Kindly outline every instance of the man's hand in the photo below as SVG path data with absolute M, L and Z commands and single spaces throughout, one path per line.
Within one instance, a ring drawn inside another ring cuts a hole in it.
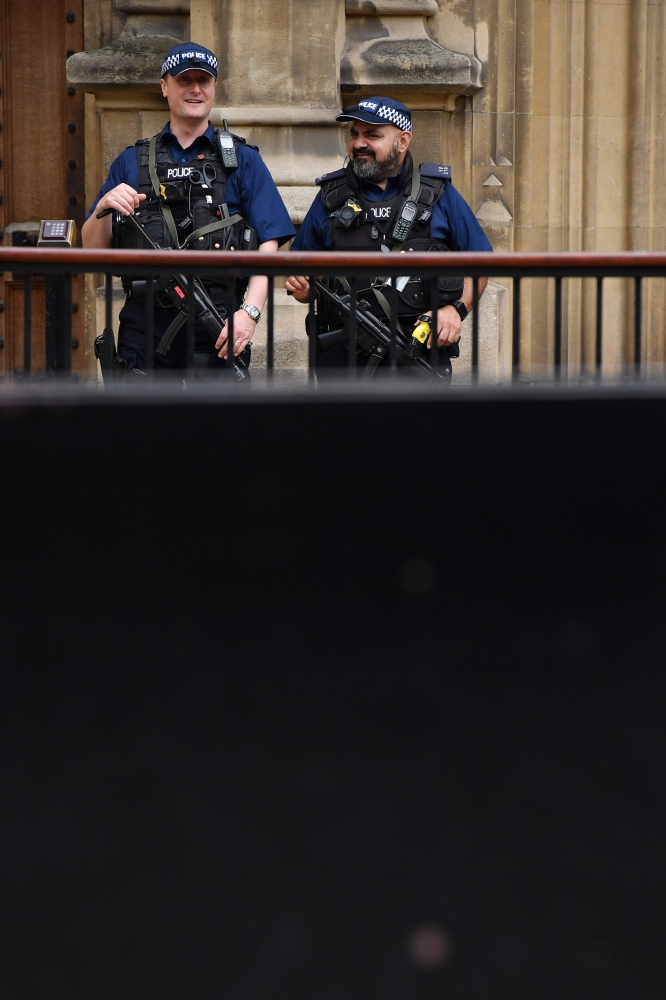
M 127 184 L 123 183 L 114 188 L 101 198 L 95 210 L 95 215 L 101 211 L 110 208 L 126 216 L 134 213 L 139 206 L 142 200 L 146 198 L 145 194 L 139 193 Z
M 308 303 L 309 299 L 309 282 L 307 277 L 301 276 L 291 276 L 286 279 L 285 286 L 287 291 L 292 293 L 294 298 L 301 303 Z
M 256 324 L 244 309 L 240 309 L 234 315 L 234 356 L 237 357 L 251 341 L 256 328 Z M 226 359 L 228 348 L 228 323 L 226 321 L 215 345 L 220 358 Z
M 462 321 L 456 309 L 451 305 L 446 305 L 438 310 L 437 317 L 437 329 L 438 335 L 437 342 L 439 347 L 447 346 L 455 343 L 459 341 L 461 337 L 462 327 Z M 432 334 L 427 341 L 427 348 L 431 348 L 432 344 Z M 431 310 L 427 315 L 432 316 Z M 414 325 L 418 325 L 418 319 Z

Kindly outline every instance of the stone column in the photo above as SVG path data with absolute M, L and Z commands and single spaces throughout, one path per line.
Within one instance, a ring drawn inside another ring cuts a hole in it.
M 107 173 L 112 160 L 126 147 L 142 137 L 159 131 L 168 117 L 168 108 L 159 91 L 159 78 L 164 55 L 174 45 L 189 39 L 189 0 L 114 0 L 113 6 L 106 0 L 84 0 L 84 34 L 89 48 L 70 57 L 67 63 L 68 80 L 86 93 L 86 206 L 92 202 Z M 86 290 L 86 339 L 89 347 L 97 334 L 97 278 L 88 275 Z
M 663 247 L 666 205 L 662 174 L 666 88 L 663 54 L 665 19 L 663 3 L 618 3 L 559 0 L 440 0 L 438 13 L 430 23 L 432 34 L 441 42 L 480 58 L 483 89 L 451 115 L 450 141 L 451 159 L 456 184 L 476 211 L 495 248 L 523 250 L 659 249 Z M 522 303 L 522 355 L 526 369 L 545 371 L 552 366 L 554 294 L 553 281 L 523 281 Z M 594 283 L 571 279 L 564 284 L 564 332 L 566 365 L 572 377 L 590 369 L 594 359 Z M 619 371 L 632 357 L 633 290 L 629 282 L 607 281 L 604 312 L 604 363 L 607 374 Z M 655 365 L 663 361 L 664 298 L 660 282 L 645 282 L 644 313 L 648 354 Z

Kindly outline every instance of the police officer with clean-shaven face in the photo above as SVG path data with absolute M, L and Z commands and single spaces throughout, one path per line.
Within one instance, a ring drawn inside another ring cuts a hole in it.
M 170 119 L 158 136 L 138 141 L 113 160 L 108 176 L 92 206 L 82 230 L 83 246 L 145 249 L 148 245 L 138 231 L 122 218 L 134 214 L 154 241 L 163 247 L 210 250 L 257 249 L 260 253 L 273 251 L 294 235 L 293 226 L 275 185 L 256 148 L 249 145 L 242 138 L 213 128 L 209 120 L 218 74 L 217 58 L 210 50 L 193 42 L 174 46 L 167 54 L 162 67 L 161 90 L 169 105 Z M 128 277 L 122 280 L 128 298 L 120 314 L 119 352 L 129 367 L 141 373 L 145 364 L 145 302 L 139 295 L 140 284 Z M 267 297 L 268 278 L 254 275 L 247 285 L 236 283 L 234 323 L 234 354 L 249 363 L 250 343 Z M 206 280 L 204 284 L 225 322 L 216 344 L 197 324 L 195 366 L 224 369 L 227 347 L 229 290 L 226 283 Z M 186 333 L 183 327 L 165 356 L 155 353 L 155 366 L 164 370 L 186 366 Z M 155 348 L 176 315 L 176 310 L 158 296 L 155 305 Z M 97 216 L 108 208 L 119 215 Z
M 412 133 L 411 112 L 402 103 L 380 96 L 365 100 L 336 117 L 338 122 L 350 122 L 347 167 L 316 180 L 320 189 L 292 246 L 291 250 L 426 251 L 492 251 L 492 247 L 467 203 L 451 184 L 449 167 L 428 163 L 415 167 L 410 152 Z M 473 283 L 471 278 L 449 280 L 449 285 L 458 284 L 454 302 L 446 291 L 447 278 L 439 278 L 439 306 L 437 316 L 438 347 L 445 348 L 460 340 L 462 323 L 472 306 Z M 412 278 L 397 296 L 398 319 L 402 329 L 409 332 L 418 322 L 418 314 L 431 314 L 429 294 L 423 282 Z M 323 350 L 317 361 L 318 370 L 348 365 L 347 342 Z M 417 202 L 417 211 L 405 240 L 395 238 L 395 223 L 409 198 Z M 285 288 L 301 302 L 308 302 L 308 280 L 303 276 L 288 277 Z M 374 288 L 359 289 L 359 297 L 365 297 L 378 317 L 387 321 L 380 307 L 382 300 Z M 450 364 L 447 351 L 440 351 L 438 358 L 439 365 Z M 488 279 L 479 279 L 479 292 L 484 289 Z

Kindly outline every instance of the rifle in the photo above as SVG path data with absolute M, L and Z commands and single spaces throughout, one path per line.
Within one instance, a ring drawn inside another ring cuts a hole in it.
M 392 338 L 390 329 L 370 311 L 370 303 L 361 298 L 357 301 L 356 320 L 356 341 L 363 350 L 371 356 L 362 377 L 371 377 L 379 363 L 390 351 Z M 404 335 L 396 330 L 396 361 L 399 367 L 415 366 L 419 373 L 426 377 L 433 377 L 445 381 L 451 370 L 444 367 L 441 371 L 432 366 L 425 358 L 416 353 L 412 353 L 413 345 L 407 344 Z M 331 304 L 336 311 L 349 321 L 351 314 L 351 298 L 350 294 L 338 295 L 319 279 L 315 279 L 315 287 Z M 324 349 L 347 340 L 348 334 L 345 327 L 319 334 L 318 339 L 320 347 Z
M 173 340 L 187 320 L 190 279 L 178 274 L 166 277 L 160 276 L 157 281 L 159 290 L 165 293 L 171 303 L 178 310 L 177 315 L 163 335 L 155 352 L 165 357 Z M 215 343 L 225 323 L 201 281 L 195 276 L 192 280 L 195 317 Z M 135 226 L 152 249 L 158 250 L 164 249 L 152 239 L 134 216 L 130 215 L 123 218 Z M 240 382 L 249 376 L 246 364 L 239 358 L 233 358 L 232 366 L 236 381 Z M 138 291 L 145 289 L 146 282 L 132 282 Z M 114 209 L 107 209 L 97 214 L 97 218 L 101 218 L 111 213 Z M 95 341 L 95 352 L 98 357 L 98 341 L 103 340 L 106 331 Z M 100 351 L 104 351 L 104 341 L 99 346 Z M 114 366 L 116 353 L 114 348 Z

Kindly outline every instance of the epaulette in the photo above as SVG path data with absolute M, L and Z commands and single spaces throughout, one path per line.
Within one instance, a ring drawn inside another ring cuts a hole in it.
M 435 178 L 441 180 L 451 180 L 451 167 L 447 165 L 447 166 L 426 162 L 421 164 L 419 168 L 421 177 Z
M 320 185 L 346 176 L 346 170 L 342 168 L 333 172 L 325 174 L 315 180 L 315 185 Z
M 247 147 L 259 152 L 259 147 L 255 145 L 248 143 L 245 138 L 234 133 L 229 132 L 230 136 L 240 144 L 248 146 Z
M 149 145 L 150 139 L 146 138 L 138 140 L 137 141 L 137 142 L 125 148 L 129 149 L 133 148 L 137 145 L 142 144 Z

